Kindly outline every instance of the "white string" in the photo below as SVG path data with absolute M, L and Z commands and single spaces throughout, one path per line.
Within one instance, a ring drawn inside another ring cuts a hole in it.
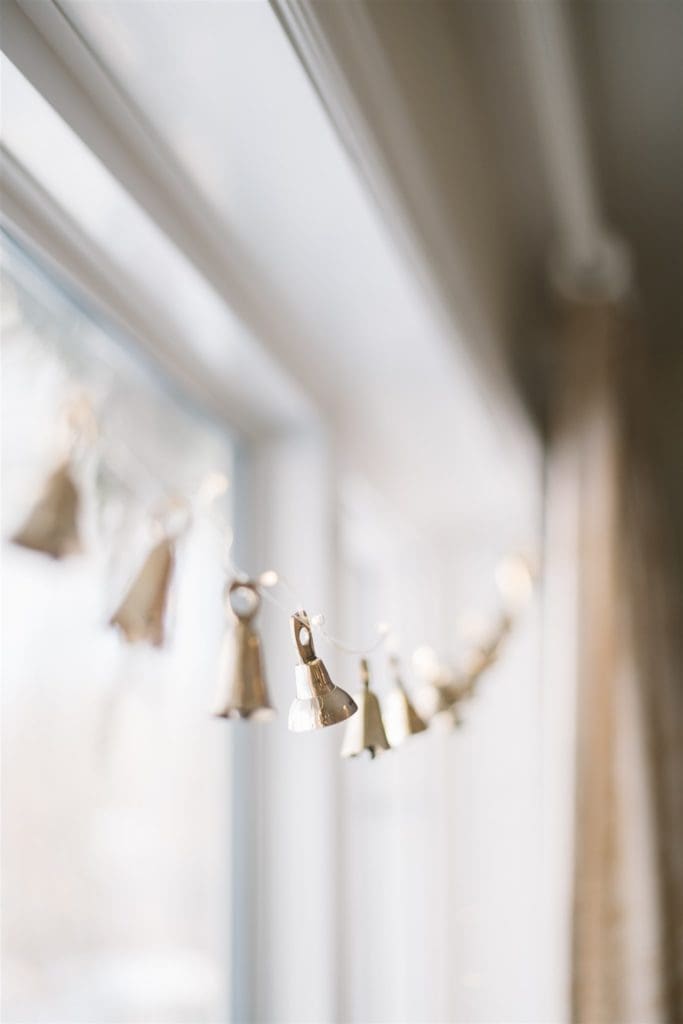
M 377 640 L 367 647 L 357 648 L 349 645 L 330 634 L 325 627 L 326 619 L 324 613 L 318 613 L 308 616 L 308 624 L 303 617 L 295 613 L 295 617 L 305 625 L 316 627 L 321 636 L 331 645 L 345 653 L 352 655 L 362 655 L 371 653 L 384 643 L 389 631 L 387 627 L 382 628 L 378 627 L 379 634 Z M 297 609 L 302 609 L 304 605 L 297 591 L 283 575 L 270 570 L 259 577 L 259 582 L 265 587 L 279 584 L 291 594 Z M 273 582 L 264 583 L 265 576 L 272 577 Z M 276 603 L 270 594 L 269 596 L 272 601 Z
M 325 617 L 321 612 L 309 616 L 302 613 L 303 603 L 297 600 L 296 605 L 299 610 L 292 612 L 291 607 L 286 605 L 271 592 L 274 587 L 280 584 L 296 598 L 296 593 L 290 585 L 278 574 L 272 570 L 268 570 L 251 581 L 260 595 L 290 618 L 294 618 L 307 628 L 311 629 L 315 628 L 323 639 L 332 646 L 349 655 L 361 656 L 372 653 L 385 643 L 390 631 L 386 626 L 378 627 L 380 634 L 375 642 L 366 647 L 352 647 L 330 634 L 325 628 Z M 245 582 L 249 580 L 249 576 L 231 562 L 230 570 L 236 579 Z
M 329 633 L 325 627 L 325 616 L 321 613 L 306 615 L 302 612 L 305 605 L 297 591 L 283 575 L 271 569 L 264 571 L 253 579 L 232 561 L 229 555 L 233 540 L 232 531 L 224 524 L 219 523 L 213 515 L 208 514 L 206 518 L 219 533 L 226 544 L 226 571 L 233 575 L 240 582 L 250 582 L 262 597 L 289 617 L 294 618 L 309 629 L 315 628 L 323 639 L 330 645 L 346 654 L 360 657 L 374 652 L 384 644 L 391 632 L 390 628 L 385 624 L 378 625 L 378 635 L 375 641 L 365 647 L 353 647 Z M 291 604 L 287 606 L 271 592 L 278 585 L 288 591 L 297 610 L 292 613 Z
M 311 620 L 312 624 L 316 624 L 321 634 L 329 644 L 348 654 L 360 656 L 373 653 L 386 643 L 391 631 L 389 627 L 385 624 L 379 624 L 377 627 L 378 634 L 377 638 L 371 645 L 361 648 L 355 648 L 348 645 L 331 635 L 325 628 L 324 624 L 325 620 L 323 615 L 316 616 L 317 621 Z
M 290 593 L 297 609 L 302 610 L 304 605 L 295 589 L 284 576 L 271 569 L 261 573 L 253 580 L 227 557 L 227 570 L 237 579 L 243 582 L 252 582 L 260 595 L 290 618 L 294 618 L 309 629 L 316 628 L 322 638 L 329 644 L 345 654 L 359 657 L 371 654 L 386 644 L 392 632 L 388 624 L 384 623 L 377 624 L 377 639 L 365 647 L 353 647 L 331 634 L 325 627 L 326 618 L 322 612 L 306 616 L 299 611 L 292 612 L 290 607 L 279 600 L 270 590 L 279 585 Z M 497 630 L 493 640 L 491 653 L 501 646 L 506 631 L 502 628 Z M 226 527 L 221 527 L 214 518 L 210 516 L 210 521 L 219 532 L 224 531 L 228 537 L 228 552 L 232 545 L 232 532 Z M 472 682 L 472 690 L 480 677 L 481 673 Z
M 283 575 L 271 569 L 262 572 L 252 581 L 249 574 L 236 565 L 230 556 L 234 538 L 231 528 L 215 515 L 213 508 L 215 499 L 224 493 L 228 485 L 227 479 L 221 474 L 210 474 L 203 480 L 194 499 L 185 499 L 188 514 L 186 530 L 198 513 L 215 528 L 225 548 L 225 571 L 241 582 L 253 584 L 260 596 L 269 602 L 290 619 L 294 618 L 309 629 L 315 629 L 328 644 L 346 655 L 360 657 L 372 654 L 385 645 L 393 635 L 388 623 L 378 623 L 376 640 L 365 646 L 356 647 L 346 643 L 329 632 L 326 627 L 326 619 L 323 613 L 307 615 L 302 611 L 305 606 L 298 592 Z M 278 585 L 290 594 L 292 602 L 287 606 L 271 592 Z M 121 445 L 127 456 L 141 468 L 147 470 L 142 462 L 125 445 Z M 493 643 L 494 649 L 500 645 L 503 636 L 497 636 Z M 183 501 L 176 495 L 167 490 L 168 496 L 174 501 Z M 471 682 L 472 691 L 480 677 L 479 673 Z M 295 605 L 296 610 L 292 612 L 291 603 Z

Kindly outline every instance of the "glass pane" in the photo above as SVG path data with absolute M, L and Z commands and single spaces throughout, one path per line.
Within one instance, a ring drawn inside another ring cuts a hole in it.
M 223 429 L 187 406 L 153 365 L 143 365 L 136 351 L 103 327 L 9 241 L 4 240 L 2 418 L 3 433 L 2 730 L 3 783 L 2 850 L 3 1019 L 10 1021 L 105 1022 L 213 1021 L 224 1018 L 226 1005 L 229 842 L 229 766 L 226 728 L 208 715 L 224 622 L 222 605 L 225 541 L 213 522 L 228 520 L 228 498 L 214 504 L 211 517 L 199 510 L 178 540 L 167 615 L 167 643 L 161 648 L 128 643 L 107 623 L 155 540 L 154 519 L 176 498 L 195 495 L 209 472 L 231 473 L 232 442 Z M 80 496 L 83 552 L 60 560 L 10 543 L 64 452 L 64 408 L 84 394 L 94 409 L 99 429 L 97 441 L 74 461 L 73 474 Z

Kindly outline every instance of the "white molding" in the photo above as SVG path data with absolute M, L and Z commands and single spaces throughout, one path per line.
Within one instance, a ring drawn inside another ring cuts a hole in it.
M 64 211 L 0 143 L 0 194 L 2 198 L 0 222 L 5 230 L 47 262 L 57 277 L 64 279 L 91 304 L 95 315 L 104 315 L 111 326 L 139 345 L 141 349 L 154 358 L 197 404 L 228 427 L 248 436 L 259 437 L 282 428 L 283 422 L 276 410 L 258 406 L 253 399 L 252 389 L 245 389 L 241 381 L 219 383 L 197 360 L 187 337 L 178 330 L 160 302 L 155 303 L 148 293 L 140 289 L 135 277 L 113 264 L 108 256 Z M 292 427 L 299 422 L 294 410 L 290 418 Z M 282 404 L 291 405 L 291 395 L 285 395 Z
M 469 355 L 482 396 L 504 429 L 525 416 L 490 324 L 486 300 L 471 279 L 471 260 L 442 214 L 430 168 L 380 40 L 362 3 L 311 4 L 296 0 L 271 1 L 393 236 L 439 318 L 444 351 L 452 354 L 456 345 Z M 307 339 L 307 349 L 315 351 L 316 339 L 244 248 L 227 223 L 222 222 L 157 133 L 104 68 L 57 0 L 3 0 L 3 50 L 174 244 L 178 247 L 287 373 L 300 383 L 312 401 L 316 393 L 315 365 L 292 353 L 291 334 Z
M 290 308 L 286 296 L 279 294 L 225 223 L 216 214 L 155 130 L 107 73 L 56 0 L 3 0 L 3 51 L 128 192 L 211 285 L 231 309 L 292 378 L 300 382 L 310 397 L 316 394 L 315 372 L 305 362 L 293 361 L 289 339 L 293 332 L 306 336 L 307 330 Z
M 272 0 L 272 4 L 392 235 L 440 317 L 445 345 L 466 345 L 486 389 L 511 399 L 512 391 L 480 299 L 470 279 L 469 258 L 443 216 L 434 179 L 379 38 L 362 3 L 309 4 L 298 0 Z M 316 381 L 307 363 L 293 360 L 288 340 L 293 331 L 303 337 L 309 332 L 251 259 L 227 224 L 221 221 L 155 130 L 107 72 L 56 0 L 4 0 L 3 50 L 95 154 L 293 376 L 300 380 L 310 395 L 316 394 Z

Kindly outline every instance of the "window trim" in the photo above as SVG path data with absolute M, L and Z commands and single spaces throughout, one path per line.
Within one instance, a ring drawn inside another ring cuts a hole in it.
M 292 425 L 302 427 L 319 416 L 309 396 L 316 394 L 312 369 L 291 356 L 288 340 L 292 332 L 305 333 L 305 327 L 297 322 L 274 297 L 227 224 L 219 220 L 153 128 L 121 92 L 84 41 L 57 2 L 45 0 L 38 4 L 17 0 L 3 2 L 2 51 L 175 246 L 247 328 L 281 377 L 288 377 L 291 388 L 282 387 L 283 401 L 290 404 Z M 233 426 L 247 433 L 273 430 L 272 416 L 265 403 L 258 409 L 252 400 L 248 409 L 241 400 L 238 386 L 230 395 L 221 397 L 222 406 L 238 410 Z M 79 280 L 86 278 L 86 265 L 77 268 Z M 97 299 L 107 305 L 107 293 Z

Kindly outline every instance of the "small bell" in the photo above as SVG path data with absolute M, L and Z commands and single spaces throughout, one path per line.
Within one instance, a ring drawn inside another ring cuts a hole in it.
M 419 688 L 415 698 L 415 703 L 420 716 L 429 724 L 443 716 L 450 718 L 451 708 L 460 695 L 459 690 L 450 674 L 445 671 L 424 682 Z
M 290 707 L 288 724 L 291 731 L 302 732 L 330 726 L 344 721 L 357 711 L 357 705 L 347 693 L 332 683 L 324 663 L 316 656 L 310 626 L 305 612 L 301 611 L 291 617 L 293 637 L 301 662 L 295 670 L 297 696 Z
M 464 704 L 473 694 L 473 685 L 471 680 L 462 677 L 459 681 L 451 682 L 447 689 L 451 702 L 450 706 L 439 715 L 436 721 L 448 730 L 459 728 L 465 723 L 461 713 Z
M 390 745 L 394 747 L 399 745 L 410 736 L 426 730 L 427 726 L 418 714 L 410 701 L 398 671 L 398 658 L 391 658 L 390 662 L 395 674 L 395 685 L 385 699 L 383 710 L 383 720 L 386 732 Z
M 275 712 L 270 702 L 263 668 L 260 636 L 251 624 L 260 608 L 261 598 L 255 583 L 236 580 L 230 585 L 228 592 L 228 602 L 236 621 L 234 627 L 224 641 L 216 702 L 213 713 L 217 717 L 250 719 L 264 721 L 272 718 Z M 250 604 L 241 610 L 235 606 L 235 601 L 240 595 L 244 598 L 249 594 Z
M 175 560 L 175 541 L 165 536 L 150 552 L 121 604 L 110 620 L 110 624 L 119 628 L 127 641 L 133 643 L 144 641 L 156 646 L 162 646 L 164 639 L 164 623 L 169 591 Z
M 477 647 L 469 651 L 464 657 L 462 663 L 462 667 L 465 674 L 473 683 L 494 663 L 495 657 L 491 652 L 481 647 Z
M 347 725 L 340 755 L 345 758 L 354 757 L 367 750 L 373 759 L 378 752 L 390 749 L 382 720 L 379 702 L 376 696 L 369 688 L 369 667 L 366 659 L 361 659 L 361 667 L 362 689 L 354 696 L 360 713 L 350 719 Z
M 513 623 L 512 617 L 507 613 L 503 613 L 493 633 L 485 647 L 483 652 L 487 660 L 487 667 L 497 661 L 500 655 L 506 640 L 511 631 Z
M 81 550 L 78 525 L 80 505 L 80 495 L 72 477 L 69 462 L 65 461 L 48 479 L 43 495 L 33 509 L 24 525 L 13 538 L 13 542 L 26 548 L 44 553 L 56 559 L 77 553 Z
M 447 722 L 450 729 L 458 729 L 462 727 L 464 723 L 464 720 L 460 712 L 460 701 L 455 701 L 448 712 L 448 718 L 444 713 L 444 718 Z
M 505 641 L 512 628 L 512 620 L 509 615 L 503 614 L 496 628 L 486 640 L 470 650 L 465 658 L 463 666 L 465 674 L 473 683 L 498 661 Z

